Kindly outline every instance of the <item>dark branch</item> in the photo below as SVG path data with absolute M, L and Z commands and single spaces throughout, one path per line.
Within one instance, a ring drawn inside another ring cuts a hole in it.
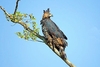
M 18 2 L 21 0 L 17 0 L 16 3 L 14 14 L 14 16 L 18 8 Z
M 35 33 L 35 37 L 36 36 L 42 40 L 43 40 L 43 41 L 46 45 L 50 47 L 50 49 L 52 49 L 54 53 L 58 55 L 69 67 L 76 67 L 67 59 L 62 59 L 57 49 L 52 47 L 52 46 L 49 45 L 53 45 L 48 43 L 47 42 L 45 38 L 43 38 L 45 37 L 38 34 L 28 27 L 27 24 L 22 21 L 17 21 L 19 22 L 12 21 L 13 23 L 17 23 L 23 26 L 24 28 L 25 29 L 30 32 L 32 33 L 33 31 Z M 11 14 L 8 14 L 5 9 L 0 6 L 0 9 L 4 11 L 2 12 L 6 13 L 4 14 L 9 17 L 9 19 L 13 20 L 12 19 L 14 18 L 11 18 Z
M 2 12 L 4 12 L 6 16 L 10 17 L 8 13 L 6 12 L 4 8 L 3 9 L 1 5 L 0 8 L 0 9 L 4 11 Z

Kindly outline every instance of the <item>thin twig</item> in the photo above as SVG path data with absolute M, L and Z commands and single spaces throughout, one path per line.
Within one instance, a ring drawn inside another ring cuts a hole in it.
M 49 45 L 53 45 L 48 43 L 47 42 L 45 38 L 43 38 L 45 37 L 38 34 L 28 27 L 26 23 L 21 21 L 16 22 L 12 21 L 13 23 L 17 23 L 23 26 L 24 28 L 25 29 L 30 32 L 34 32 L 36 34 L 35 37 L 36 35 L 39 39 L 43 40 L 43 41 L 46 45 L 50 47 L 50 49 L 52 49 L 54 53 L 55 51 L 55 54 L 57 54 L 69 67 L 76 67 L 66 58 L 67 59 L 62 59 L 57 49 L 52 47 L 52 46 Z M 7 16 L 11 19 L 13 19 L 9 16 L 11 15 L 7 13 L 5 9 L 0 6 L 1 9 L 1 11 L 2 9 L 6 16 Z
M 38 42 L 44 43 L 45 42 L 38 40 L 34 40 Z M 34 41 L 32 40 L 27 40 L 30 41 Z
M 16 3 L 14 14 L 14 16 L 18 8 L 18 2 L 21 0 L 17 0 Z
M 6 16 L 10 17 L 8 13 L 6 11 L 1 5 L 0 7 L 2 11 L 3 9 L 3 13 L 4 12 Z

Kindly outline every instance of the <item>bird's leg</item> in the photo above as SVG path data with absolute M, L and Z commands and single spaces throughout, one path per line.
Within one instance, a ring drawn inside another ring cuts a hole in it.
M 48 37 L 45 37 L 46 40 L 49 46 L 52 46 L 52 39 L 46 32 L 47 36 Z
M 53 40 L 53 43 L 52 41 L 53 51 L 55 47 L 59 52 L 59 44 L 56 38 L 54 36 L 52 40 Z
M 61 58 L 66 59 L 66 57 L 67 59 L 66 54 L 63 47 L 61 45 L 59 49 L 59 50 L 61 57 Z
M 50 35 L 49 37 L 48 35 L 47 42 L 49 45 L 50 46 L 52 46 L 52 50 L 54 51 L 55 45 L 56 44 L 54 38 L 53 39 Z
M 53 51 L 54 51 L 55 45 L 55 44 L 56 43 L 52 42 Z
M 55 46 L 56 48 L 57 41 L 56 43 L 56 39 L 52 34 L 52 42 L 53 52 L 54 50 Z
M 61 57 L 64 59 L 68 58 L 67 57 L 65 51 L 62 51 L 61 53 Z

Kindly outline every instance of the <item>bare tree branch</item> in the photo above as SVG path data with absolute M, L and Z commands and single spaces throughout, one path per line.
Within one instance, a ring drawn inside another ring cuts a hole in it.
M 14 9 L 14 14 L 15 14 L 18 8 L 18 2 L 21 0 L 17 0 L 16 2 L 15 11 Z
M 37 40 L 35 41 L 39 42 L 44 43 L 43 41 Z M 30 41 L 34 41 L 32 40 L 27 40 Z
M 4 10 L 2 11 L 6 14 L 4 15 L 11 17 L 9 15 L 4 8 L 1 7 L 3 6 L 0 6 L 1 10 Z
M 52 49 L 53 53 L 54 51 L 56 55 L 57 54 L 69 67 L 76 67 L 66 58 L 67 59 L 62 59 L 57 49 L 52 47 L 52 46 L 49 45 L 53 45 L 49 43 L 47 43 L 47 41 L 44 36 L 42 36 L 35 32 L 31 29 L 28 27 L 26 23 L 22 21 L 19 21 L 15 22 L 17 21 L 12 21 L 13 23 L 17 23 L 23 26 L 24 28 L 25 29 L 30 32 L 32 33 L 32 32 L 36 33 L 34 35 L 36 36 L 40 39 L 48 46 L 49 46 L 50 49 Z M 12 20 L 14 18 L 10 15 L 12 14 L 7 13 L 5 9 L 4 8 L 0 6 L 0 9 L 4 12 L 7 17 L 10 17 L 8 18 Z M 17 1 L 18 1 L 19 0 L 17 0 Z M 15 10 L 15 12 L 16 12 L 16 11 Z

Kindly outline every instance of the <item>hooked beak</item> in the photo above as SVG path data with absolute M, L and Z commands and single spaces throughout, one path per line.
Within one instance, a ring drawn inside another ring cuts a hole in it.
M 53 15 L 51 14 L 48 16 L 53 17 Z

